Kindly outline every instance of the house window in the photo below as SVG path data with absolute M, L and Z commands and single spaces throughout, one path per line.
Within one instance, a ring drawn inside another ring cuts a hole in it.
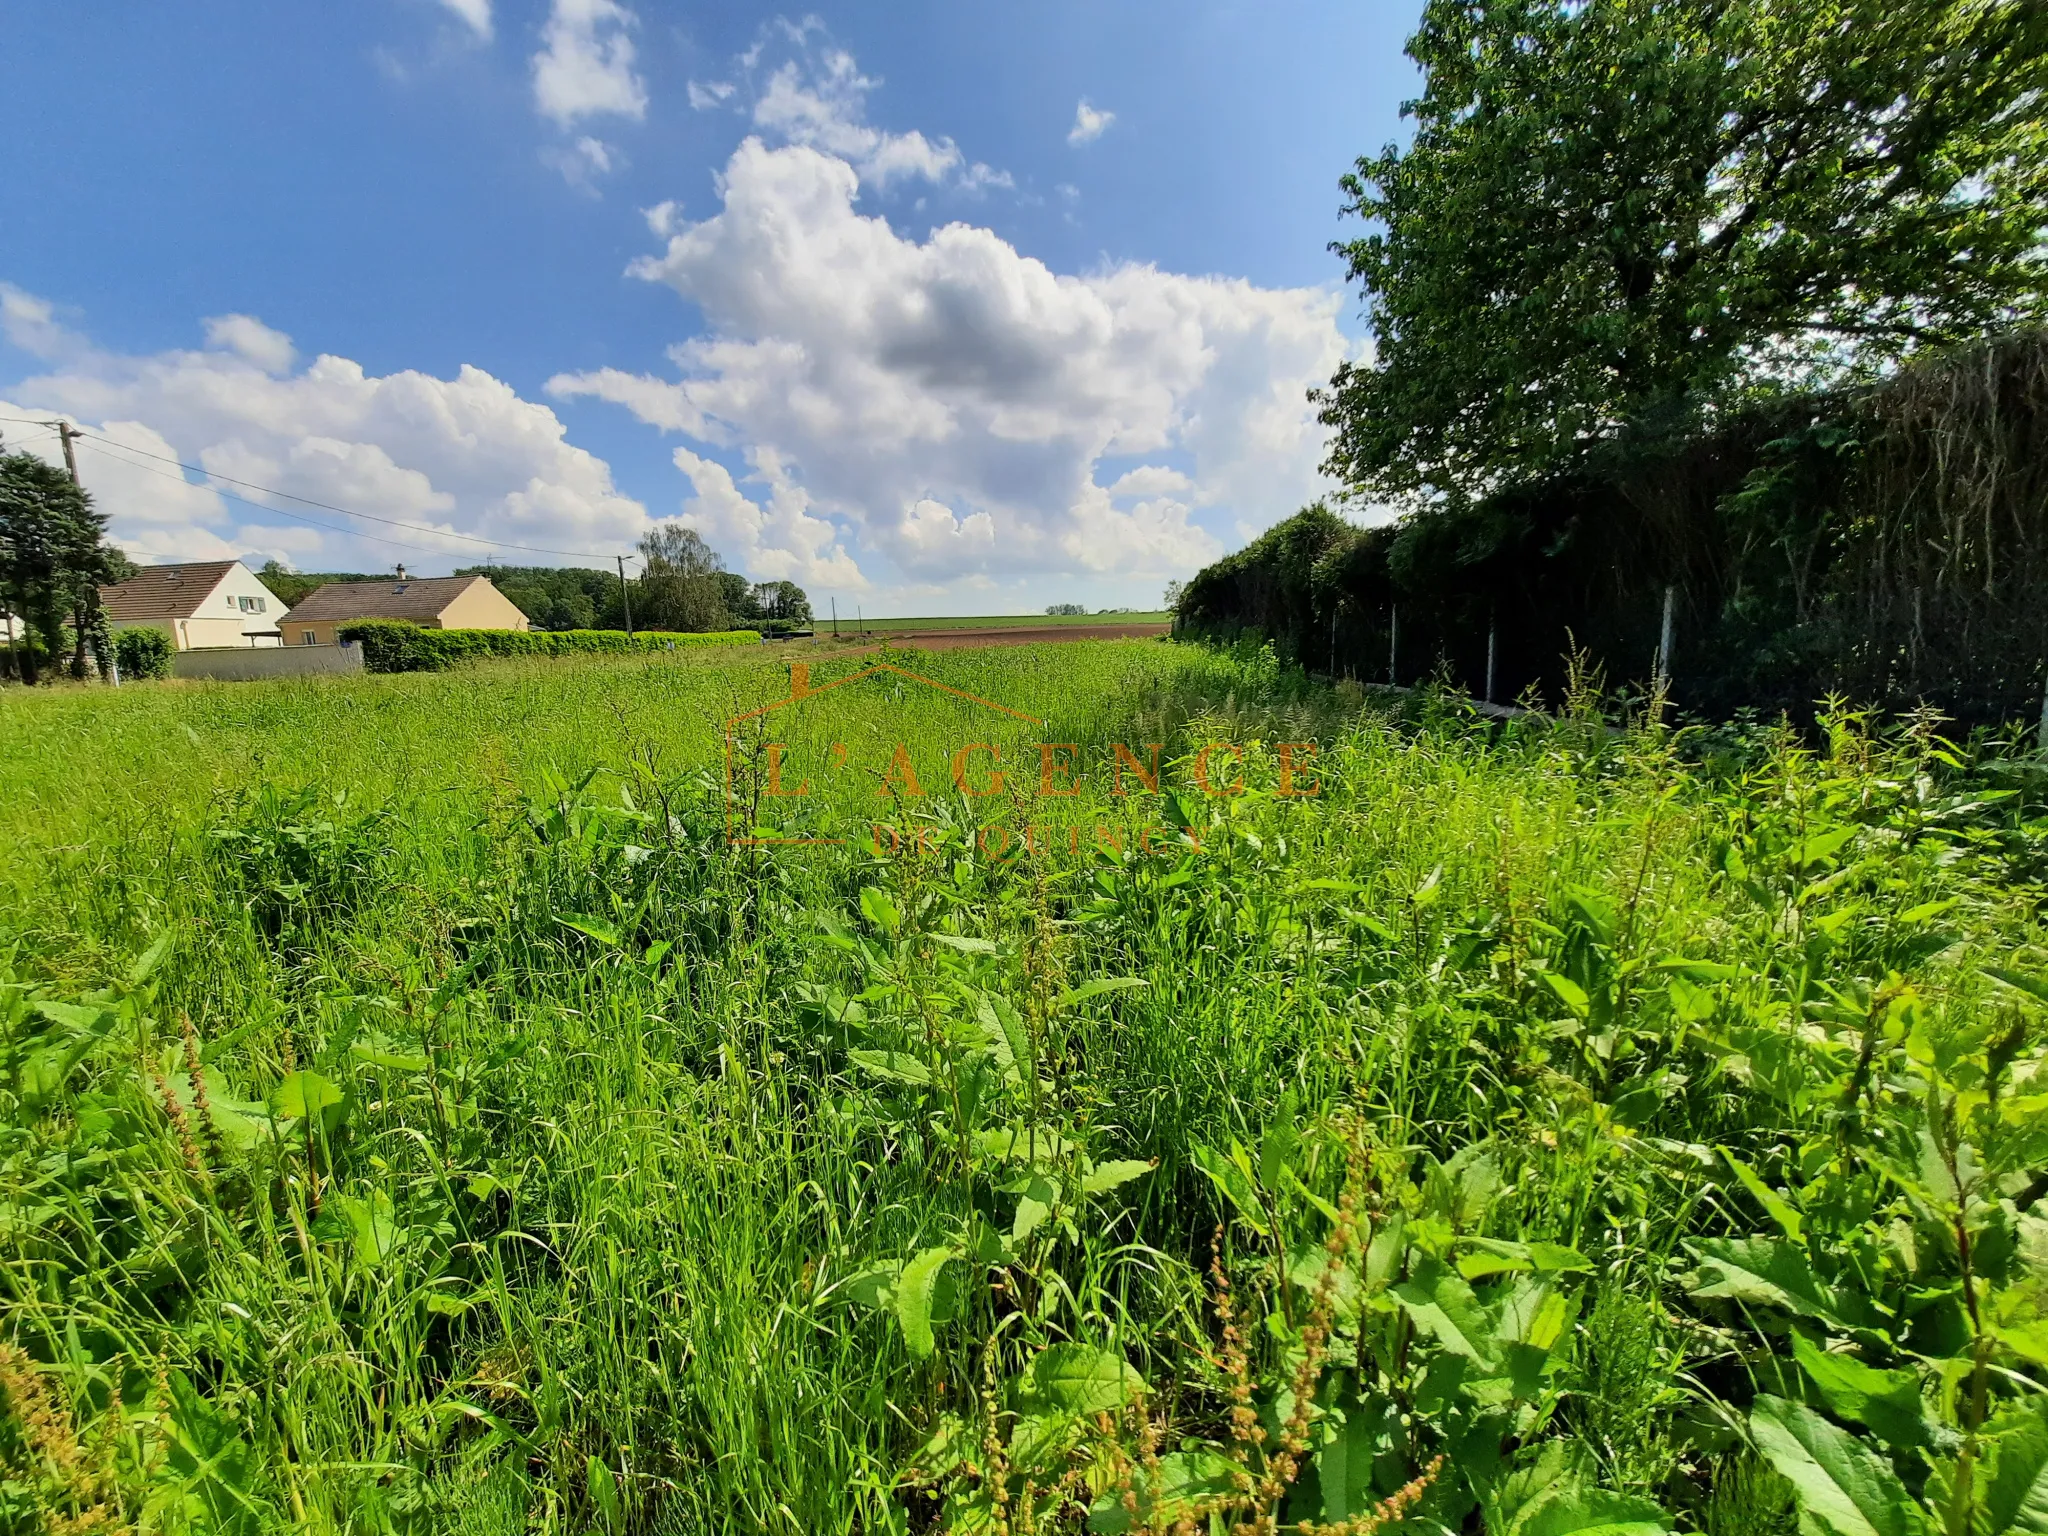
M 303 633 L 302 643 L 309 645 L 318 644 L 316 631 L 308 627 Z
M 264 599 L 260 597 L 241 596 L 235 600 L 241 612 L 248 613 L 262 613 L 266 611 L 266 605 Z

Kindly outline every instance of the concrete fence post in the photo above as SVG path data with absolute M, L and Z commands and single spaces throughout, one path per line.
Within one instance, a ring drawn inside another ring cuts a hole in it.
M 1664 590 L 1660 638 L 1656 657 L 1655 683 L 1669 691 L 1674 643 L 1676 585 L 1667 585 Z

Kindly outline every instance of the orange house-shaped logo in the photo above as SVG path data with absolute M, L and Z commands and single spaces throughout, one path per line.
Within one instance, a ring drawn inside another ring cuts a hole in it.
M 760 721 L 825 694 L 874 677 L 891 675 L 1031 724 L 1043 725 L 1043 719 L 938 681 L 889 662 L 876 662 L 848 675 L 815 687 L 811 683 L 808 663 L 790 663 L 790 693 L 783 698 L 726 719 L 723 726 L 725 754 L 726 823 L 728 842 L 739 845 L 790 845 L 801 846 L 844 845 L 848 839 L 758 836 L 750 828 L 746 836 L 734 836 L 734 823 L 739 814 L 735 785 L 736 732 L 750 721 Z M 779 744 L 768 745 L 771 783 L 779 780 Z

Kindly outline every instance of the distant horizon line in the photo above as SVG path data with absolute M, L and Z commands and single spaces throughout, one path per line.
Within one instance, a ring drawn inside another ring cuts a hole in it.
M 1128 607 L 1112 609 L 1092 609 L 1080 615 L 1053 615 L 1040 610 L 1017 612 L 862 614 L 839 614 L 840 624 L 900 623 L 922 620 L 1088 618 L 1130 616 L 1135 618 L 1170 614 L 1171 610 L 1163 607 Z M 394 562 L 391 570 L 383 572 L 357 571 L 289 571 L 290 575 L 302 577 L 357 578 L 373 581 L 397 579 L 397 566 L 403 562 Z M 270 557 L 260 562 L 247 555 L 196 560 L 154 559 L 157 566 L 208 564 L 227 559 L 235 559 L 259 576 Z M 488 571 L 499 563 L 486 560 L 455 568 L 437 578 L 418 571 L 407 571 L 406 579 L 443 579 L 465 572 Z M 519 570 L 602 569 L 596 566 L 542 566 L 507 563 L 498 568 Z M 831 624 L 831 614 L 813 614 L 813 624 Z

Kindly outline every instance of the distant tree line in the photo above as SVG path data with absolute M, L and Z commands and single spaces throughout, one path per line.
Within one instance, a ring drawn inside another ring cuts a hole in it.
M 329 572 L 302 573 L 272 557 L 262 565 L 257 574 L 265 586 L 288 609 L 296 606 L 318 587 L 332 583 L 375 582 L 392 580 L 392 573 Z
M 617 572 L 591 568 L 487 564 L 457 568 L 455 576 L 486 576 L 526 617 L 533 628 L 546 631 L 624 630 L 630 604 L 632 628 L 673 632 L 709 632 L 748 628 L 789 629 L 806 627 L 813 617 L 805 590 L 789 580 L 758 582 L 724 568 L 723 560 L 696 531 L 672 521 L 655 527 L 639 541 L 637 561 L 623 591 Z M 272 559 L 258 574 L 286 606 L 294 606 L 315 588 L 328 582 L 390 580 L 390 574 L 298 573 Z
M 1312 665 L 1409 681 L 1443 667 L 1477 691 L 1492 661 L 1496 695 L 1553 682 L 1567 633 L 1629 679 L 1649 676 L 1671 604 L 1680 702 L 1791 704 L 1804 689 L 1841 685 L 1872 701 L 1925 696 L 1974 715 L 2038 703 L 2048 642 L 2048 486 L 2042 475 L 2048 273 L 2048 8 L 2025 0 L 1685 0 L 1430 0 L 1408 49 L 1425 73 L 1408 143 L 1359 160 L 1343 187 L 1366 232 L 1339 250 L 1366 300 L 1373 347 L 1318 395 L 1339 502 L 1395 522 L 1367 530 L 1319 505 L 1193 579 L 1177 605 L 1184 628 L 1270 635 Z

